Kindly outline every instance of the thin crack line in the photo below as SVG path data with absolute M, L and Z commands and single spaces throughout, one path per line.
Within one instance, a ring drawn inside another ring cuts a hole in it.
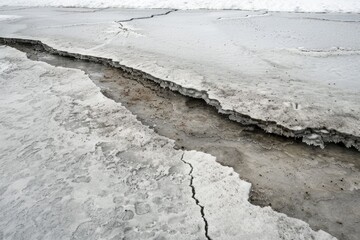
M 138 17 L 122 20 L 116 21 L 117 23 L 121 23 L 128 22 L 136 20 L 148 19 L 160 16 L 164 16 L 170 14 L 170 13 L 178 11 L 178 9 L 173 9 L 171 10 L 170 10 L 164 13 L 154 14 L 153 14 L 149 16 L 142 17 Z
M 120 29 L 124 31 L 128 31 L 129 29 L 124 26 L 123 23 L 132 21 L 136 20 L 140 20 L 153 18 L 155 17 L 164 16 L 170 14 L 170 13 L 178 11 L 178 9 L 173 9 L 163 13 L 155 14 L 149 15 L 151 16 L 138 17 L 122 20 L 115 21 L 116 23 L 120 25 Z
M 199 201 L 196 197 L 195 194 L 196 196 L 195 188 L 193 184 L 193 180 L 194 178 L 192 174 L 194 168 L 193 167 L 190 163 L 184 160 L 184 154 L 186 153 L 183 153 L 181 159 L 181 161 L 190 166 L 190 170 L 189 174 L 190 178 L 190 186 L 192 190 L 192 197 L 195 201 L 196 205 L 200 207 L 200 212 L 205 225 L 205 237 L 209 240 L 213 240 L 209 237 L 208 232 L 208 223 L 205 217 L 204 208 L 205 207 L 201 205 Z
M 120 29 L 112 38 L 101 44 L 90 49 L 90 50 L 94 50 L 104 46 L 110 43 L 111 42 L 123 31 L 127 33 L 127 38 L 129 35 L 130 29 L 124 26 L 123 22 L 128 22 L 136 20 L 148 19 L 160 16 L 164 16 L 176 11 L 178 11 L 178 9 L 173 9 L 164 13 L 154 14 L 153 14 L 149 16 L 133 18 L 122 20 L 114 21 L 121 27 L 119 27 Z

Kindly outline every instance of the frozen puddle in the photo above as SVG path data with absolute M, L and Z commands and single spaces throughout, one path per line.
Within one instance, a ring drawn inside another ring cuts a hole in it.
M 46 62 L 54 66 L 81 69 L 100 87 L 104 95 L 120 103 L 132 112 L 142 123 L 151 127 L 159 134 L 174 140 L 177 148 L 201 151 L 216 156 L 216 160 L 223 165 L 232 167 L 240 176 L 253 184 L 250 199 L 252 203 L 262 206 L 269 206 L 278 211 L 288 215 L 308 222 L 313 229 L 322 229 L 341 239 L 355 239 L 359 236 L 360 198 L 359 186 L 360 182 L 360 152 L 340 146 L 330 144 L 325 150 L 315 147 L 306 146 L 302 143 L 264 133 L 255 127 L 245 127 L 222 116 L 214 109 L 201 100 L 188 97 L 161 87 L 157 84 L 138 75 L 116 68 L 97 63 L 53 55 L 45 52 L 41 45 L 23 44 L 11 44 L 20 50 L 26 52 L 30 59 Z

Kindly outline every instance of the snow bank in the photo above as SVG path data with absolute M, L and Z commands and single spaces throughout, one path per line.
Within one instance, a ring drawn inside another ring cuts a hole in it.
M 221 0 L 194 0 L 190 1 L 180 0 L 141 0 L 137 1 L 129 0 L 52 0 L 1 0 L 0 6 L 54 6 L 79 7 L 102 8 L 112 7 L 131 8 L 166 8 L 189 9 L 232 9 L 255 10 L 283 11 L 310 12 L 360 12 L 360 1 L 356 0 Z
M 16 19 L 21 18 L 21 16 L 11 15 L 0 15 L 0 21 L 4 21 Z

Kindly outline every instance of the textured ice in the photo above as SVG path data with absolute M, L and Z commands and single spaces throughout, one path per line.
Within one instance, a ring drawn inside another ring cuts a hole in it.
M 262 208 L 252 205 L 247 201 L 250 189 L 250 184 L 244 181 L 239 180 L 238 174 L 234 172 L 232 168 L 222 166 L 215 161 L 215 157 L 198 152 L 191 151 L 185 153 L 184 160 L 189 162 L 193 167 L 194 185 L 197 190 L 196 195 L 205 208 L 205 213 L 210 227 L 209 232 L 213 239 L 310 239 L 314 238 L 319 239 L 327 239 L 331 238 L 327 233 L 320 231 L 315 233 L 305 230 L 303 222 L 295 219 L 290 219 L 283 214 L 276 213 L 269 207 Z M 221 211 L 216 210 L 221 208 Z
M 143 125 L 122 105 L 104 97 L 94 83 L 82 71 L 51 66 L 44 63 L 28 60 L 24 54 L 11 48 L 0 46 L 0 132 L 0 216 L 0 235 L 2 239 L 161 239 L 205 239 L 204 222 L 200 212 L 200 205 L 204 207 L 204 217 L 208 224 L 208 235 L 213 239 L 238 239 L 242 237 L 253 239 L 334 239 L 323 231 L 312 231 L 305 222 L 289 218 L 270 209 L 253 206 L 247 202 L 250 184 L 241 180 L 234 171 L 215 162 L 214 157 L 200 152 L 183 152 L 173 148 L 173 141 L 157 135 L 154 131 Z
M 83 72 L 68 69 L 52 67 L 46 64 L 27 60 L 24 54 L 9 48 L 0 47 L 0 66 L 8 66 L 0 71 L 0 143 L 0 216 L 0 239 L 119 239 L 123 238 L 138 239 L 203 239 L 204 225 L 197 206 L 191 196 L 187 166 L 181 162 L 182 152 L 174 150 L 172 141 L 156 135 L 153 131 L 142 125 L 127 109 L 103 96 L 99 90 Z
M 360 112 L 360 82 L 357 78 L 360 74 L 360 15 L 356 14 L 271 13 L 264 11 L 251 12 L 245 11 L 179 11 L 163 16 L 164 10 L 125 10 L 111 9 L 99 11 L 63 8 L 49 9 L 43 8 L 11 10 L 5 8 L 3 13 L 9 15 L 19 15 L 24 17 L 16 21 L 0 23 L 0 36 L 37 39 L 59 50 L 108 58 L 130 67 L 142 70 L 158 78 L 173 82 L 184 87 L 207 93 L 209 98 L 218 100 L 222 109 L 228 111 L 234 111 L 262 121 L 272 122 L 296 132 L 310 128 L 329 132 L 335 130 L 346 135 L 360 136 L 359 120 Z M 305 136 L 304 141 L 319 145 L 323 144 L 322 138 L 315 142 Z M 275 131 L 270 125 L 266 130 L 270 132 Z M 146 20 L 145 16 L 160 15 Z M 138 17 L 143 19 L 127 21 Z

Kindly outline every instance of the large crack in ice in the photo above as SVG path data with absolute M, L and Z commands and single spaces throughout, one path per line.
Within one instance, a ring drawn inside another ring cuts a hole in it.
M 183 95 L 198 99 L 203 99 L 207 104 L 216 108 L 219 113 L 226 115 L 232 120 L 247 126 L 256 126 L 264 130 L 265 132 L 282 136 L 293 138 L 300 138 L 304 142 L 310 145 L 325 147 L 325 143 L 342 143 L 347 147 L 354 147 L 360 151 L 360 136 L 350 134 L 341 132 L 335 129 L 329 129 L 325 127 L 317 128 L 313 128 L 309 127 L 301 129 L 290 129 L 274 121 L 267 121 L 260 119 L 252 118 L 251 116 L 231 110 L 224 110 L 220 102 L 216 99 L 212 99 L 206 91 L 190 88 L 186 88 L 173 82 L 157 78 L 140 70 L 123 65 L 109 58 L 97 57 L 96 56 L 73 53 L 56 49 L 38 40 L 15 38 L 8 38 L 0 37 L 0 43 L 7 45 L 16 44 L 30 44 L 39 47 L 45 51 L 52 54 L 99 63 L 119 69 L 131 75 L 136 79 L 144 79 L 155 82 L 164 88 L 168 88 L 172 91 L 178 92 Z M 148 17 L 142 17 L 139 19 L 150 18 L 156 16 L 158 16 L 155 14 Z M 162 13 L 160 15 L 166 15 L 166 13 Z M 167 12 L 173 12 L 174 10 Z M 132 21 L 130 18 L 128 21 Z
M 45 64 L 28 60 L 24 54 L 8 47 L 1 46 L 0 66 L 5 67 L 0 72 L 1 94 L 1 111 L 0 122 L 10 126 L 2 127 L 0 163 L 1 174 L 0 189 L 1 194 L 0 211 L 0 238 L 23 239 L 45 238 L 50 239 L 175 239 L 203 239 L 203 233 L 199 231 L 202 221 L 198 213 L 198 208 L 192 201 L 187 179 L 187 174 L 184 170 L 184 163 L 179 169 L 179 151 L 174 150 L 171 140 L 158 135 L 139 122 L 133 114 L 124 107 L 101 94 L 98 87 L 81 71 L 67 68 L 58 68 Z M 16 136 L 21 137 L 21 141 L 14 140 L 7 136 Z
M 230 164 L 234 158 L 241 161 L 245 161 L 242 153 L 252 154 L 252 147 L 247 146 L 239 147 L 238 135 L 229 135 L 230 130 L 232 132 L 242 131 L 243 127 L 229 120 L 216 112 L 214 108 L 208 105 L 203 101 L 184 96 L 178 93 L 169 91 L 170 89 L 162 88 L 156 83 L 150 80 L 135 77 L 123 71 L 101 63 L 88 62 L 56 54 L 52 54 L 39 47 L 29 44 L 16 44 L 12 45 L 19 50 L 26 53 L 29 59 L 46 62 L 54 66 L 68 67 L 83 70 L 100 87 L 103 94 L 107 97 L 123 104 L 133 112 L 142 123 L 152 128 L 161 135 L 177 141 L 175 147 L 188 150 L 195 150 L 212 154 L 216 156 L 218 162 L 225 166 L 232 166 L 245 179 L 253 183 L 253 189 L 250 198 L 250 202 L 256 205 L 266 206 L 271 202 L 275 210 L 282 212 L 309 222 L 309 219 L 298 213 L 294 214 L 292 209 L 290 213 L 281 207 L 288 204 L 282 201 L 280 205 L 276 203 L 277 197 L 266 198 L 262 199 L 267 194 L 259 190 L 257 182 L 250 175 L 238 170 L 240 166 Z M 261 141 L 254 144 L 267 149 L 276 149 L 287 154 L 287 149 L 277 147 L 274 143 L 278 137 L 266 135 L 260 131 L 251 129 L 249 133 L 252 137 L 245 141 L 254 141 L 253 136 L 260 135 L 272 142 L 270 146 Z M 199 184 L 201 177 L 198 173 L 198 169 L 194 162 L 190 161 L 193 165 L 195 171 L 191 171 L 192 180 L 190 185 L 196 188 L 196 196 L 194 188 L 193 200 L 195 196 L 200 201 L 202 206 L 207 206 Z M 284 195 L 292 196 L 290 207 L 294 200 L 294 196 L 285 191 L 281 186 L 275 185 L 280 191 L 274 190 L 273 186 L 267 189 L 269 193 L 279 192 L 282 199 Z M 265 160 L 260 158 L 256 160 L 259 164 L 256 169 L 255 179 L 259 179 L 260 172 L 260 179 L 267 176 L 260 169 Z M 200 127 L 196 122 L 206 115 L 208 119 L 217 118 L 222 118 L 221 124 L 213 120 L 202 122 Z M 296 156 L 290 157 L 299 160 L 300 155 L 296 153 L 299 147 L 308 150 L 310 148 L 297 143 L 297 147 L 290 152 Z M 332 150 L 332 145 L 325 152 L 317 148 L 316 152 L 325 154 L 333 158 L 337 156 Z M 267 170 L 280 167 L 282 169 L 284 165 L 279 165 L 278 161 L 274 161 Z M 207 221 L 211 222 L 211 208 L 206 209 Z M 187 114 L 181 117 L 182 120 L 172 120 L 173 117 L 177 118 L 180 112 Z M 282 137 L 285 145 L 294 143 Z M 282 160 L 279 162 L 289 161 L 289 159 L 283 156 L 279 156 Z M 182 105 L 183 99 L 185 99 L 187 108 L 183 110 Z M 327 229 L 329 228 L 320 227 L 313 224 L 314 229 Z M 150 89 L 151 93 L 161 99 L 152 98 L 150 92 L 145 89 Z M 274 151 L 266 151 L 268 156 L 273 156 Z M 300 184 L 309 184 L 308 180 L 304 182 L 300 178 Z M 321 213 L 321 211 L 313 210 L 313 215 Z M 211 112 L 204 112 L 202 108 L 211 109 Z M 348 159 L 349 155 L 342 155 L 342 159 Z M 332 229 L 330 232 L 339 234 L 339 231 Z M 295 172 L 301 175 L 301 170 L 297 168 Z M 203 129 L 207 129 L 210 133 L 202 133 Z M 241 164 L 242 169 L 246 169 L 246 164 Z M 185 126 L 179 128 L 179 124 L 185 123 Z M 212 235 L 212 229 L 217 226 L 212 226 L 209 230 Z M 327 206 L 338 206 L 340 205 L 328 204 Z M 214 132 L 209 127 L 218 129 Z M 287 173 L 292 174 L 291 170 L 287 169 Z M 171 117 L 163 113 L 165 112 L 171 114 Z M 246 162 L 253 161 L 250 159 L 246 158 Z M 152 103 L 144 105 L 144 101 Z M 236 154 L 232 155 L 234 151 L 236 147 Z M 165 117 L 166 121 L 160 121 Z M 221 159 L 229 159 L 224 162 Z M 199 146 L 195 141 L 199 141 Z M 312 194 L 314 191 L 308 191 Z M 343 196 L 343 193 L 337 194 Z M 317 199 L 315 196 L 311 199 Z M 251 171 L 245 170 L 246 173 Z M 347 220 L 346 225 L 350 222 Z M 221 147 L 220 153 L 218 150 Z
M 209 228 L 207 219 L 206 219 L 204 210 L 205 210 L 204 206 L 200 204 L 200 202 L 196 196 L 196 192 L 195 188 L 193 184 L 194 177 L 192 173 L 193 173 L 194 168 L 193 168 L 192 164 L 184 160 L 184 152 L 181 157 L 181 161 L 188 165 L 190 168 L 189 174 L 190 178 L 190 186 L 192 190 L 192 197 L 194 200 L 196 204 L 196 205 L 200 207 L 200 210 L 201 216 L 204 222 L 205 231 L 205 235 L 208 240 L 211 240 L 208 233 L 208 228 Z

